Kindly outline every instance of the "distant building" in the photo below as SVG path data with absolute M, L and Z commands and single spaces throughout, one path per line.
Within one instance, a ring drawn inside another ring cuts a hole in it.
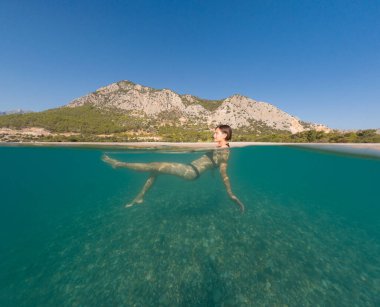
M 17 109 L 13 110 L 5 111 L 0 111 L 0 115 L 18 114 L 30 113 L 34 111 L 27 110 Z

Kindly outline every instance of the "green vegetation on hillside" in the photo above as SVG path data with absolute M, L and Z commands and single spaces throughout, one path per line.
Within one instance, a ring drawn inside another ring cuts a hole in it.
M 21 114 L 15 114 L 3 116 L 0 117 L 0 127 L 5 127 L 14 129 L 18 129 L 28 127 L 39 127 L 44 128 L 52 132 L 77 132 L 87 134 L 113 133 L 122 132 L 128 129 L 135 128 L 140 128 L 140 122 L 137 118 L 111 110 L 103 111 L 90 105 L 85 105 L 77 107 L 65 107 L 47 110 L 40 112 Z
M 301 143 L 380 143 L 380 135 L 376 133 L 375 129 L 360 130 L 356 132 L 342 133 L 338 131 L 335 131 L 328 133 L 321 131 L 310 130 L 292 134 L 288 132 L 281 131 L 273 132 L 268 131 L 260 134 L 254 134 L 250 132 L 241 131 L 234 129 L 234 141 L 246 141 L 269 142 L 278 142 Z
M 212 130 L 205 124 L 201 125 L 192 123 L 181 123 L 179 119 L 181 115 L 175 112 L 162 112 L 158 118 L 139 117 L 133 116 L 128 112 L 112 109 L 99 109 L 89 104 L 74 108 L 64 107 L 34 113 L 4 115 L 0 116 L 0 127 L 15 129 L 35 127 L 44 128 L 56 135 L 44 136 L 18 135 L 12 136 L 5 134 L 0 134 L 0 141 L 76 141 L 105 142 L 152 141 L 156 140 L 178 142 L 198 142 L 213 141 Z M 380 143 L 380 136 L 375 129 L 360 130 L 356 132 L 342 133 L 336 130 L 329 133 L 320 132 L 313 130 L 292 134 L 288 131 L 280 130 L 270 127 L 262 121 L 251 120 L 249 127 L 236 129 L 233 130 L 233 141 L 283 142 L 301 143 L 306 142 L 329 143 Z M 76 133 L 78 135 L 58 135 L 66 132 Z
M 186 98 L 182 96 L 182 101 L 184 104 L 186 106 L 198 104 L 205 108 L 206 110 L 213 111 L 217 109 L 221 104 L 224 101 L 222 100 L 214 100 L 202 99 L 198 97 L 194 96 L 195 100 L 196 101 L 192 102 Z

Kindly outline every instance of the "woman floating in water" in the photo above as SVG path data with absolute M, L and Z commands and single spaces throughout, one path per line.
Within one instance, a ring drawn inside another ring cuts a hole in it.
M 229 178 L 226 171 L 230 150 L 228 140 L 230 140 L 232 136 L 232 130 L 230 126 L 226 125 L 220 125 L 215 128 L 214 141 L 217 142 L 217 149 L 208 152 L 196 160 L 195 160 L 188 164 L 169 162 L 134 163 L 122 162 L 111 158 L 106 155 L 102 156 L 103 161 L 111 164 L 113 168 L 120 167 L 124 167 L 138 171 L 150 172 L 150 175 L 142 189 L 134 199 L 134 200 L 127 204 L 126 207 L 130 207 L 136 204 L 142 203 L 145 194 L 151 187 L 159 174 L 169 174 L 181 177 L 188 180 L 196 180 L 200 175 L 202 173 L 208 169 L 219 168 L 225 187 L 230 198 L 239 206 L 241 211 L 244 212 L 244 206 L 240 200 L 234 195 L 231 189 Z

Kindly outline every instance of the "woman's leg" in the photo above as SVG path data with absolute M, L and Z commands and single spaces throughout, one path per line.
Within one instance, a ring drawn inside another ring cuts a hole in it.
M 146 182 L 142 189 L 134 199 L 133 201 L 125 205 L 127 206 L 124 207 L 130 207 L 137 203 L 139 204 L 143 202 L 143 199 L 146 192 L 150 189 L 154 182 L 157 176 L 157 173 L 152 173 Z
M 146 171 L 162 173 L 163 174 L 169 174 L 173 175 L 189 180 L 193 180 L 197 175 L 192 167 L 186 164 L 180 163 L 159 162 L 143 163 L 131 163 L 123 162 L 109 158 L 106 154 L 102 158 L 103 161 L 111 164 L 113 168 L 124 167 L 138 171 L 146 172 Z
M 150 171 L 151 173 L 150 177 L 147 180 L 142 189 L 134 199 L 124 207 L 130 207 L 135 204 L 139 204 L 143 202 L 143 198 L 147 191 L 151 188 L 157 177 L 159 173 L 176 175 L 183 178 L 188 180 L 192 180 L 198 177 L 198 175 L 190 165 L 179 163 L 156 162 L 148 163 L 128 163 L 109 158 L 107 155 L 103 155 L 102 160 L 107 163 L 111 164 L 113 168 L 121 167 L 125 167 L 131 169 L 139 171 Z

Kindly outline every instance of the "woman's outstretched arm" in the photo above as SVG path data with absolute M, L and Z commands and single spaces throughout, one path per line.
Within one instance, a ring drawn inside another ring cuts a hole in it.
M 244 206 L 242 202 L 234 195 L 231 189 L 231 187 L 228 175 L 227 174 L 227 164 L 226 162 L 222 162 L 220 165 L 220 172 L 225 186 L 228 194 L 231 199 L 235 202 L 237 203 L 237 204 L 240 208 L 241 212 L 244 212 L 245 207 Z

